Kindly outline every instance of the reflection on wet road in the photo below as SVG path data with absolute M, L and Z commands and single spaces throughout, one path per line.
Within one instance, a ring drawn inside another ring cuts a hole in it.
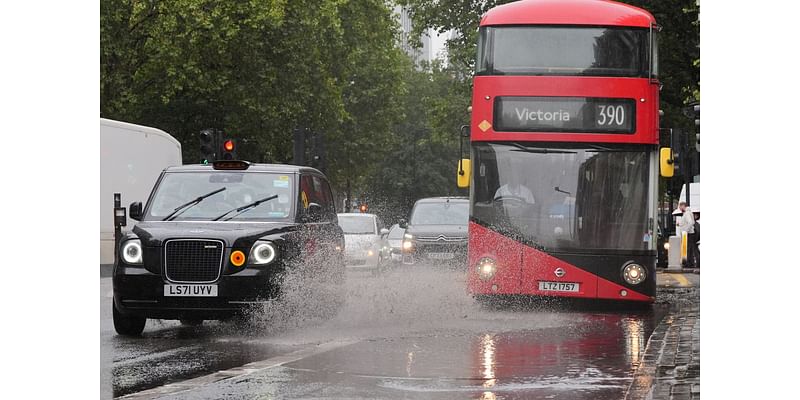
M 169 398 L 443 398 L 502 399 L 525 398 L 581 399 L 622 399 L 643 353 L 650 333 L 664 313 L 659 307 L 647 312 L 595 311 L 547 307 L 506 310 L 486 309 L 473 302 L 464 290 L 462 274 L 423 267 L 401 267 L 377 276 L 365 271 L 348 272 L 347 299 L 339 314 L 328 320 L 313 320 L 279 326 L 285 321 L 276 321 L 267 332 L 241 332 L 234 324 L 210 323 L 198 328 L 181 327 L 177 322 L 149 322 L 143 339 L 125 339 L 114 335 L 108 310 L 102 314 L 103 397 L 117 396 L 278 356 L 329 342 L 351 343 L 270 367 L 256 368 L 244 374 L 175 393 Z M 110 282 L 101 282 L 101 290 L 110 291 Z M 110 308 L 107 297 L 101 302 Z

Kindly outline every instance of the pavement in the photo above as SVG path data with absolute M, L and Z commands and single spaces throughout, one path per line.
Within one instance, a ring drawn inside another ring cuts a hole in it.
M 648 340 L 644 354 L 642 363 L 637 370 L 625 397 L 626 400 L 700 400 L 700 285 L 699 270 L 681 273 L 669 272 L 659 272 L 657 276 L 658 302 L 666 302 L 670 304 L 669 312 L 658 324 Z
M 251 331 L 235 325 L 209 321 L 198 327 L 182 326 L 176 321 L 149 320 L 142 338 L 122 338 L 113 332 L 110 309 L 111 279 L 101 277 L 101 397 L 135 399 L 377 398 L 490 399 L 544 398 L 553 399 L 699 399 L 699 273 L 663 271 L 657 274 L 658 302 L 647 310 L 564 308 L 542 304 L 506 310 L 487 309 L 474 302 L 465 292 L 458 273 L 422 267 L 400 268 L 377 275 L 358 270 L 348 270 L 346 303 L 337 315 L 324 319 L 273 314 Z

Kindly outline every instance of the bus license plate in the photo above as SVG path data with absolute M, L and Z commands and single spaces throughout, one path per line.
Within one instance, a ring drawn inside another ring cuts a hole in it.
M 556 282 L 546 281 L 539 281 L 539 290 L 542 291 L 567 292 L 579 292 L 579 283 Z
M 171 297 L 218 297 L 218 285 L 208 285 L 186 284 L 164 284 L 164 296 Z
M 449 260 L 454 258 L 454 254 L 452 253 L 429 253 L 428 256 L 429 259 L 442 260 Z

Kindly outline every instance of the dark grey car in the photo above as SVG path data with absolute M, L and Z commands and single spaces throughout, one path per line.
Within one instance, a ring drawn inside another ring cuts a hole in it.
M 412 210 L 406 229 L 402 245 L 403 264 L 412 264 L 423 262 L 434 264 L 461 265 L 466 262 L 469 212 L 469 200 L 464 197 L 438 197 L 421 199 L 416 202 Z

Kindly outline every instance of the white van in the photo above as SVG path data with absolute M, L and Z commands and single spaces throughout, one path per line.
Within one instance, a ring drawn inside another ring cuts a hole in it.
M 101 118 L 100 120 L 100 264 L 114 264 L 113 192 L 121 193 L 122 206 L 127 206 L 129 202 L 146 200 L 159 175 L 166 167 L 182 165 L 181 145 L 179 141 L 164 131 L 154 128 Z M 130 229 L 132 222 L 128 219 L 126 229 Z

